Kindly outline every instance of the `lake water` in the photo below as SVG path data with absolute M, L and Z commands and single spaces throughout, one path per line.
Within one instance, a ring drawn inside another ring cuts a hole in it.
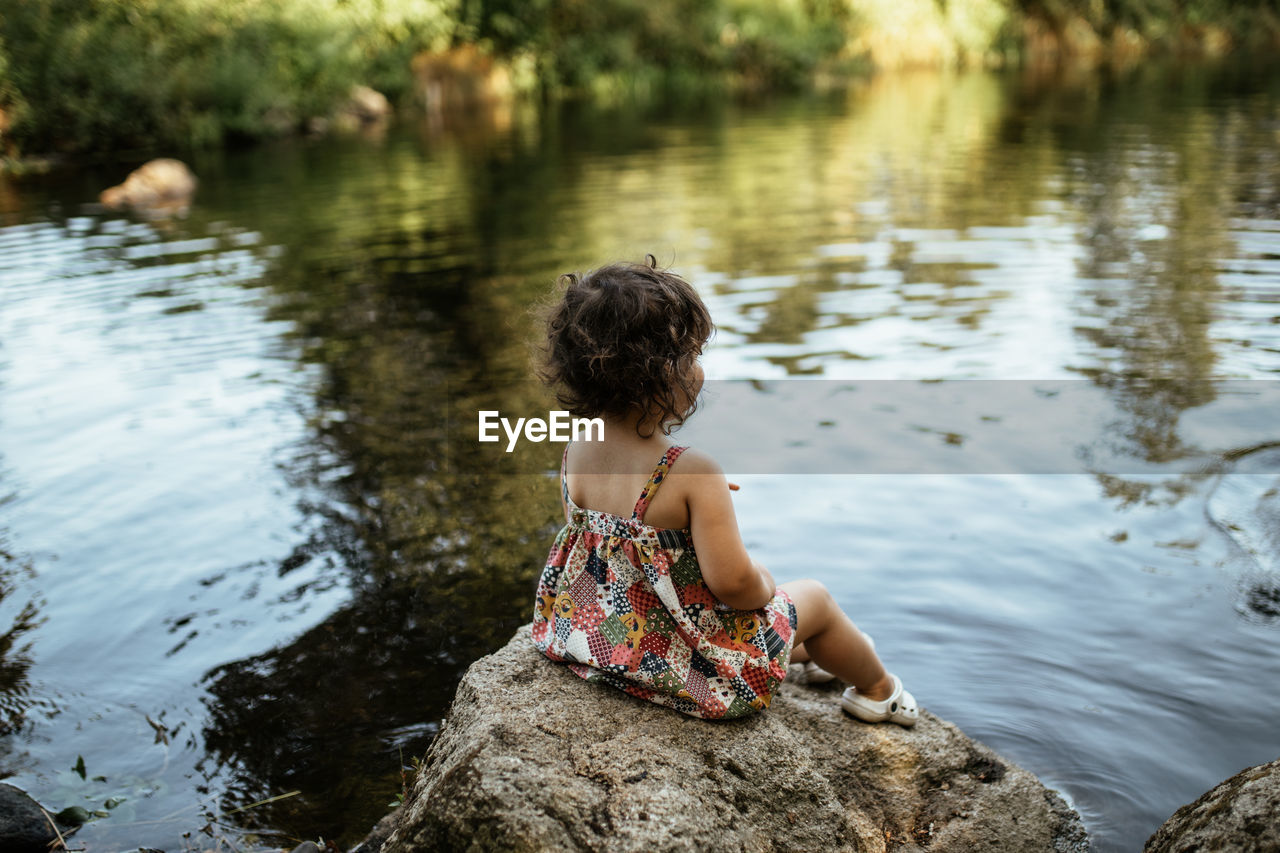
M 1057 787 L 1082 813 L 1099 851 L 1134 850 L 1176 808 L 1243 767 L 1280 756 L 1280 422 L 1255 413 L 1280 376 L 1280 69 L 1150 69 L 1046 78 L 981 74 L 882 76 L 842 94 L 762 102 L 504 111 L 442 125 L 409 121 L 371 138 L 288 141 L 194 160 L 202 185 L 188 218 L 154 223 L 100 210 L 93 199 L 134 165 L 99 165 L 0 186 L 0 775 L 54 809 L 76 804 L 107 813 L 77 836 L 89 851 L 290 843 L 319 836 L 354 845 L 402 789 L 401 766 L 427 748 L 464 669 L 528 620 L 533 584 L 556 526 L 555 447 L 537 444 L 498 462 L 456 428 L 481 407 L 538 414 L 545 404 L 527 377 L 535 308 L 559 273 L 652 252 L 700 288 L 720 329 L 703 362 L 720 387 L 679 439 L 702 444 L 741 430 L 756 443 L 730 467 L 744 539 L 780 580 L 814 575 L 827 583 L 923 704 Z M 885 389 L 889 402 L 822 415 L 814 389 Z M 1096 430 L 1067 435 L 1064 460 L 1037 467 L 1039 438 L 1083 410 Z M 756 429 L 742 411 L 799 411 L 807 437 Z M 769 448 L 815 448 L 827 467 L 784 467 Z M 920 387 L 964 390 L 965 405 L 937 408 L 912 396 Z M 1037 409 L 1063 387 L 1090 402 Z

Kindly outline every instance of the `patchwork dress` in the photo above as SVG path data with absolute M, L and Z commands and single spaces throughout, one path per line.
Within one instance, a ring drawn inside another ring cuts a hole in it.
M 576 506 L 568 492 L 563 459 L 560 480 L 570 519 L 556 537 L 538 585 L 532 632 L 535 645 L 550 659 L 567 663 L 570 670 L 586 680 L 605 684 L 693 716 L 712 719 L 739 717 L 767 707 L 787 671 L 796 627 L 796 607 L 781 588 L 761 610 L 737 611 L 720 602 L 704 583 L 689 529 L 656 528 L 643 522 L 645 511 L 684 447 L 668 448 L 642 492 L 630 518 Z

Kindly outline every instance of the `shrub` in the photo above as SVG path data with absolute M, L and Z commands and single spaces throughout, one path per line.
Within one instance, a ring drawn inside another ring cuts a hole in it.
M 9 84 L 30 106 L 15 123 L 11 133 L 29 150 L 70 150 L 157 145 L 206 145 L 237 137 L 251 137 L 293 130 L 310 117 L 327 113 L 359 83 L 372 84 L 395 96 L 409 87 L 408 59 L 416 50 L 440 47 L 452 38 L 456 0 L 365 0 L 346 4 L 319 0 L 11 0 L 0 22 L 0 39 L 9 46 Z

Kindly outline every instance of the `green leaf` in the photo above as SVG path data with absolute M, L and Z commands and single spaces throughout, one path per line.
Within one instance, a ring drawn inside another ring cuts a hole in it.
M 111 797 L 104 802 L 104 807 L 109 810 L 114 809 L 126 800 L 128 798 L 122 797 Z

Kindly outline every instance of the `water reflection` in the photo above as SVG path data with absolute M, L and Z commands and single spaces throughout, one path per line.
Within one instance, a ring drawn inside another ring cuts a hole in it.
M 1216 379 L 1225 376 L 1257 376 L 1280 371 L 1275 360 L 1256 360 L 1254 351 L 1279 352 L 1280 336 L 1253 321 L 1260 309 L 1280 298 L 1276 280 L 1234 273 L 1241 268 L 1267 275 L 1268 259 L 1280 251 L 1280 242 L 1264 220 L 1255 223 L 1241 217 L 1259 213 L 1258 187 L 1273 186 L 1280 171 L 1265 153 L 1273 149 L 1273 117 L 1257 109 L 1258 98 L 1200 105 L 1203 92 L 1168 87 L 1156 99 L 1120 93 L 1113 109 L 1097 111 L 1093 132 L 1082 138 L 1072 122 L 1062 122 L 1060 135 L 1074 166 L 1065 190 L 1084 217 L 1082 241 L 1089 253 L 1080 261 L 1079 321 L 1075 331 L 1090 345 L 1077 369 L 1111 392 L 1123 417 L 1117 423 L 1116 440 L 1127 444 L 1133 455 L 1157 463 L 1173 461 L 1204 451 L 1186 443 L 1180 423 L 1185 412 L 1213 404 Z M 1229 474 L 1247 448 L 1223 448 L 1219 462 L 1199 474 L 1140 480 L 1099 473 L 1104 492 L 1125 507 L 1140 502 L 1172 503 L 1201 492 L 1203 483 Z M 1268 609 L 1269 588 L 1264 581 L 1242 592 L 1242 607 L 1257 614 Z M 1165 128 L 1155 117 L 1172 109 L 1185 115 L 1175 128 Z M 1049 94 L 1052 112 L 1060 109 L 1061 91 Z M 1218 525 L 1228 536 L 1235 522 Z
M 1232 252 L 1226 224 L 1231 213 L 1227 188 L 1235 182 L 1230 157 L 1224 157 L 1216 132 L 1220 119 L 1203 113 L 1183 123 L 1178 133 L 1156 139 L 1150 133 L 1114 126 L 1116 122 L 1099 122 L 1099 151 L 1074 176 L 1072 191 L 1082 212 L 1089 255 L 1080 267 L 1089 284 L 1080 297 L 1091 302 L 1081 314 L 1098 324 L 1078 329 L 1095 347 L 1087 373 L 1112 390 L 1132 421 L 1123 435 L 1144 458 L 1157 462 L 1178 458 L 1186 452 L 1178 437 L 1178 420 L 1182 411 L 1210 403 L 1217 356 L 1211 336 L 1215 307 L 1222 293 L 1216 266 Z
M 1079 149 L 1066 191 L 1085 218 L 1083 243 L 1090 251 L 1080 262 L 1079 335 L 1091 345 L 1080 371 L 1111 392 L 1122 415 L 1115 436 L 1136 456 L 1159 464 L 1203 451 L 1186 443 L 1180 426 L 1184 413 L 1213 404 L 1215 380 L 1224 376 L 1263 376 L 1280 372 L 1280 362 L 1253 357 L 1256 350 L 1280 354 L 1280 335 L 1254 320 L 1280 299 L 1280 269 L 1269 262 L 1280 255 L 1280 240 L 1268 221 L 1275 217 L 1273 188 L 1280 173 L 1274 158 L 1275 113 L 1260 109 L 1261 97 L 1202 104 L 1203 92 L 1173 86 L 1154 99 L 1121 94 L 1114 110 L 1101 110 L 1086 140 L 1064 129 L 1064 146 Z M 1280 576 L 1274 568 L 1276 516 L 1272 504 L 1278 480 L 1231 474 L 1242 458 L 1270 448 L 1266 443 L 1258 447 L 1223 448 L 1219 460 L 1201 473 L 1168 478 L 1132 479 L 1101 473 L 1097 477 L 1105 493 L 1125 507 L 1140 502 L 1170 504 L 1207 491 L 1206 512 L 1227 543 L 1240 576 L 1237 608 L 1249 618 L 1273 619 Z M 1155 116 L 1173 109 L 1185 115 L 1175 128 L 1162 127 Z M 1217 87 L 1248 86 L 1227 70 Z
M 379 818 L 401 787 L 400 763 L 422 753 L 446 711 L 454 687 L 470 662 L 500 646 L 527 617 L 528 591 L 542 560 L 556 513 L 545 471 L 556 463 L 554 449 L 522 475 L 476 475 L 484 468 L 459 455 L 478 452 L 478 444 L 450 438 L 449 410 L 545 411 L 545 398 L 529 399 L 528 382 L 510 385 L 517 396 L 490 397 L 488 377 L 525 354 L 517 338 L 491 334 L 494 326 L 526 319 L 525 304 L 507 299 L 508 283 L 456 262 L 465 256 L 446 233 L 380 232 L 375 249 L 335 266 L 326 258 L 304 257 L 277 287 L 288 294 L 275 315 L 294 320 L 295 334 L 322 372 L 308 404 L 311 433 L 287 468 L 296 487 L 325 497 L 307 509 L 319 522 L 305 553 L 338 553 L 349 576 L 351 599 L 322 623 L 283 646 L 253 658 L 220 666 L 206 676 L 210 697 L 204 739 L 212 760 L 233 770 L 235 782 L 226 792 L 227 807 L 300 788 L 305 795 L 256 812 L 255 819 L 273 827 L 352 842 Z M 319 298 L 306 282 L 326 281 Z
M 16 589 L 20 580 L 33 576 L 34 572 L 29 562 L 13 552 L 6 529 L 0 524 L 0 738 L 17 732 L 25 725 L 27 711 L 39 701 L 32 688 L 30 672 L 33 662 L 31 640 L 27 635 L 42 622 L 36 601 L 28 600 Z M 13 500 L 13 495 L 0 495 L 0 514 Z M 10 764 L 12 759 L 5 755 L 2 764 Z M 0 457 L 0 472 L 4 462 Z
M 42 623 L 38 602 L 21 586 L 36 575 L 30 558 L 20 553 L 4 520 L 17 496 L 7 488 L 8 472 L 4 457 L 0 454 L 0 776 L 23 760 L 14 754 L 13 736 L 27 725 L 27 715 L 33 706 L 48 706 L 32 685 L 30 670 L 33 664 L 31 632 Z M 3 342 L 0 342 L 0 372 L 7 367 L 3 357 Z M 0 382 L 0 395 L 5 388 Z

